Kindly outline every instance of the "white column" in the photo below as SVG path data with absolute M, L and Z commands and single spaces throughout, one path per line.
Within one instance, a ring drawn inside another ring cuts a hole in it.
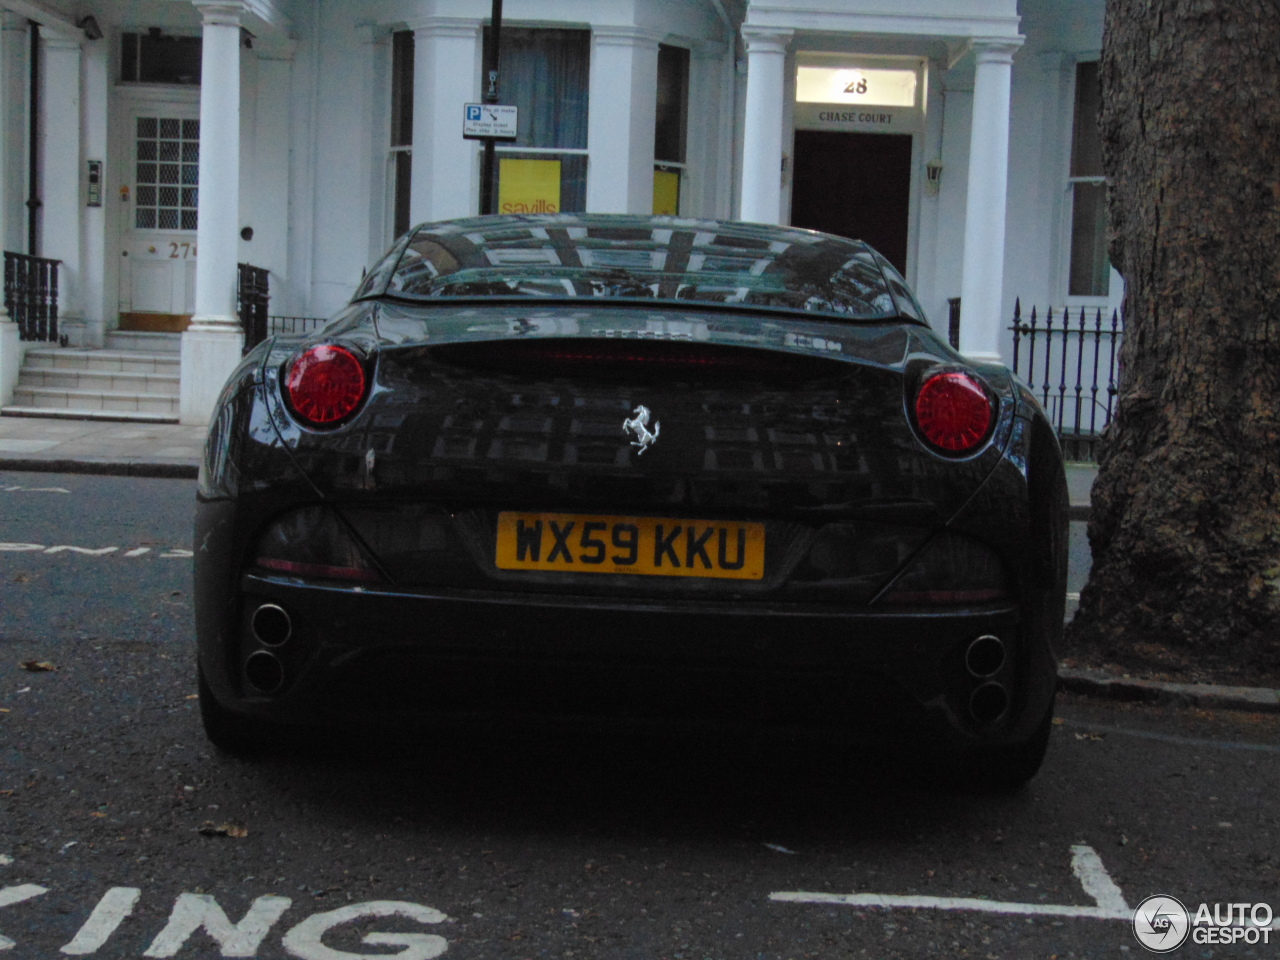
M 0 246 L 15 252 L 27 252 L 27 233 L 26 210 L 23 204 L 27 196 L 27 89 L 29 73 L 29 26 L 25 19 L 7 10 L 0 9 L 0 43 L 5 47 L 0 56 L 3 60 L 3 74 L 0 78 L 5 102 L 3 108 L 8 113 L 0 130 L 0 150 L 6 157 L 0 188 L 8 217 L 4 235 L 0 235 Z
M 414 107 L 410 215 L 411 224 L 476 215 L 479 204 L 479 168 L 477 141 L 463 140 L 464 103 L 480 101 L 481 23 L 479 19 L 434 17 L 411 24 L 414 31 Z
M 102 205 L 97 207 L 81 206 L 81 306 L 84 318 L 84 345 L 103 346 L 106 320 L 109 308 L 105 285 L 106 251 L 106 213 L 108 172 L 107 168 L 109 97 L 110 86 L 109 73 L 110 49 L 108 40 L 86 41 L 82 49 L 82 95 L 81 99 L 82 149 L 81 179 L 87 184 L 87 160 L 102 161 L 101 183 Z
M 18 326 L 11 319 L 0 296 L 0 407 L 12 401 L 22 357 Z M 7 65 L 5 61 L 6 50 L 2 31 L 0 31 L 0 144 L 4 144 L 2 132 L 7 130 L 8 80 Z M 6 182 L 6 165 L 9 149 L 0 149 L 0 249 L 6 248 L 8 206 L 7 193 L 2 187 Z M 0 22 L 7 15 L 0 9 Z
M 658 34 L 635 27 L 594 27 L 590 61 L 588 135 L 589 160 L 586 205 L 590 212 L 648 214 L 652 212 L 657 86 Z
M 781 193 L 786 52 L 792 31 L 760 30 L 744 26 L 742 32 L 747 51 L 748 72 L 746 90 L 740 214 L 742 220 L 778 225 L 781 219 Z
M 41 179 L 40 243 L 42 256 L 60 260 L 58 274 L 60 326 L 66 325 L 65 332 L 79 340 L 81 313 L 81 166 L 80 43 L 76 40 L 45 33 L 42 39 L 43 62 Z
M 202 424 L 210 421 L 218 393 L 242 354 L 243 337 L 236 311 L 237 262 L 239 233 L 240 75 L 240 18 L 243 4 L 224 0 L 192 0 L 203 15 L 200 123 L 200 145 L 195 313 L 187 331 L 182 335 L 179 414 L 182 423 Z
M 1012 65 L 1014 54 L 1021 42 L 1003 40 L 996 42 L 980 42 L 975 45 L 976 60 L 961 291 L 961 352 L 976 361 L 999 361 L 1000 339 L 1005 320 L 1002 316 Z

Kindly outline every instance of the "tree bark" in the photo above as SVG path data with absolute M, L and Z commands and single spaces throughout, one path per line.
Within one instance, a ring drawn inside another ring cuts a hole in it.
M 1126 280 L 1126 324 L 1117 412 L 1104 447 L 1088 531 L 1094 563 L 1067 645 L 1113 655 L 1159 645 L 1195 661 L 1280 675 L 1280 290 L 1280 3 L 1275 0 L 1108 0 L 1101 69 L 1103 163 L 1109 182 L 1111 258 Z

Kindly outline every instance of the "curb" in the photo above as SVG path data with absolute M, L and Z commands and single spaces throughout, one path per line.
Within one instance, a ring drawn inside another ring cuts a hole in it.
M 61 473 L 66 474 L 82 474 L 159 478 L 196 479 L 199 465 L 190 462 L 141 460 L 71 459 L 0 458 L 0 471 Z
M 1075 669 L 1059 669 L 1058 688 L 1064 691 L 1108 700 L 1267 713 L 1280 713 L 1280 689 L 1224 686 L 1209 684 L 1188 684 L 1115 677 L 1104 672 Z

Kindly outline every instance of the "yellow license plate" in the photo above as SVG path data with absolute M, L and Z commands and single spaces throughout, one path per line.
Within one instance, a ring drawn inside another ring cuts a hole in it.
M 763 523 L 626 516 L 501 512 L 498 517 L 495 562 L 500 569 L 760 580 L 764 573 L 765 531 Z

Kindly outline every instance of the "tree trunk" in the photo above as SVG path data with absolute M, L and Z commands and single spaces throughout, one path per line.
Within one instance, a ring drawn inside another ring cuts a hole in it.
M 1244 668 L 1260 676 L 1280 677 L 1280 285 L 1280 3 L 1275 0 L 1108 0 L 1101 75 L 1103 162 L 1110 185 L 1111 258 L 1126 279 L 1126 328 L 1117 412 L 1103 452 L 1089 529 L 1094 566 L 1068 637 L 1069 646 L 1134 659 L 1152 644 L 1194 663 Z

